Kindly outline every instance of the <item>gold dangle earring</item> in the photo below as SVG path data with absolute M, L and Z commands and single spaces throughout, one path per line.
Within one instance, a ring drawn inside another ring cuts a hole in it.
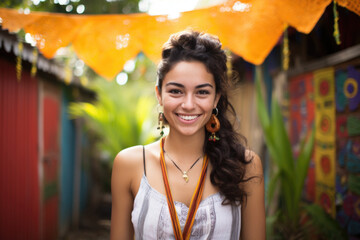
M 215 133 L 219 131 L 220 127 L 220 123 L 217 117 L 216 117 L 218 114 L 218 109 L 216 108 L 215 107 L 209 121 L 207 122 L 206 127 L 207 131 L 211 133 L 211 134 L 208 140 L 211 141 L 215 142 L 221 139 L 215 134 Z M 215 110 L 215 114 L 214 112 Z
M 158 125 L 157 129 L 160 130 L 160 135 L 162 138 L 164 134 L 164 130 L 163 129 L 165 128 L 164 123 L 164 116 L 163 111 L 159 109 L 160 105 L 158 105 L 158 113 L 159 111 L 158 118 Z

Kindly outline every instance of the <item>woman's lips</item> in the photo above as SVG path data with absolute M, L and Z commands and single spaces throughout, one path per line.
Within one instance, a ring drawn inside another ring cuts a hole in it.
M 190 115 L 176 114 L 177 116 L 181 118 L 181 119 L 186 121 L 190 121 L 194 120 L 200 116 L 201 115 Z

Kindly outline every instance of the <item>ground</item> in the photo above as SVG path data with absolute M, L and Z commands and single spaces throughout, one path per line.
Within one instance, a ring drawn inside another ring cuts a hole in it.
M 111 205 L 111 201 L 102 201 L 97 208 L 89 209 L 82 214 L 78 228 L 72 228 L 61 240 L 110 240 L 110 227 Z

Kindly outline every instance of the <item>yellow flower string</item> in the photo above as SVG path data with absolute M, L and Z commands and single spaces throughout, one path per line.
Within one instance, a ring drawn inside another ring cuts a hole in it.
M 65 74 L 64 81 L 66 85 L 69 85 L 71 83 L 72 77 L 72 70 L 70 64 L 70 59 L 66 60 L 65 70 L 64 68 Z
M 333 35 L 335 39 L 337 45 L 340 45 L 341 43 L 340 39 L 340 35 L 338 23 L 339 18 L 338 16 L 337 5 L 336 0 L 333 0 L 333 6 L 334 22 L 334 30 Z
M 18 52 L 16 64 L 16 74 L 18 82 L 21 80 L 22 68 L 22 55 L 23 47 L 23 43 L 20 41 L 18 44 Z
M 231 50 L 227 49 L 225 51 L 227 58 L 227 70 L 228 68 L 227 74 L 229 79 L 232 80 L 232 64 L 231 60 L 232 60 L 231 54 Z
M 290 53 L 289 48 L 288 31 L 288 25 L 286 24 L 284 28 L 283 39 L 283 48 L 282 61 L 283 59 L 282 66 L 284 71 L 287 71 L 289 67 L 289 57 Z
M 85 76 L 81 76 L 80 78 L 80 82 L 82 86 L 87 86 L 89 81 L 87 77 Z
M 33 51 L 32 68 L 31 66 L 31 76 L 34 77 L 36 75 L 37 71 L 37 66 L 38 52 L 36 48 L 34 48 Z

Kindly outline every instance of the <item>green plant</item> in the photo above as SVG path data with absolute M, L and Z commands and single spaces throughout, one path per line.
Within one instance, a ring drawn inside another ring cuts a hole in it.
M 319 205 L 313 204 L 311 204 L 304 207 L 307 213 L 307 214 L 310 218 L 308 225 L 311 230 L 312 230 L 313 234 L 316 234 L 321 237 L 320 239 L 332 240 L 343 239 L 343 240 L 348 239 L 348 238 L 345 231 L 341 228 L 336 220 L 331 218 Z
M 120 86 L 114 81 L 109 82 L 102 79 L 94 80 L 89 88 L 93 90 L 96 94 L 96 99 L 93 103 L 87 102 L 72 102 L 69 106 L 68 110 L 72 118 L 83 118 L 85 123 L 85 127 L 95 138 L 96 149 L 95 154 L 95 159 L 102 160 L 97 163 L 102 165 L 104 171 L 102 180 L 106 190 L 109 190 L 111 170 L 113 161 L 117 153 L 123 149 L 136 145 L 143 145 L 154 141 L 156 137 L 156 99 L 154 91 L 155 86 L 154 82 L 148 81 L 146 68 L 150 68 L 144 60 L 140 60 L 143 61 L 131 75 L 127 84 Z
M 85 118 L 85 123 L 88 129 L 95 133 L 99 140 L 97 144 L 97 149 L 109 156 L 112 160 L 120 150 L 135 145 L 148 143 L 154 140 L 153 131 L 155 118 L 153 114 L 155 107 L 155 98 L 153 90 L 151 94 L 145 83 L 139 82 L 130 82 L 124 86 L 117 85 L 115 81 L 111 82 L 99 81 L 91 88 L 97 93 L 97 99 L 94 103 L 84 102 L 74 102 L 70 104 L 69 109 L 70 115 L 74 118 L 82 117 Z
M 350 174 L 348 178 L 348 183 L 347 183 L 349 190 L 359 195 L 360 195 L 360 176 L 356 176 L 355 174 Z
M 258 66 L 256 69 L 256 91 L 257 109 L 261 125 L 263 129 L 266 143 L 273 161 L 277 167 L 269 186 L 269 200 L 271 201 L 277 184 L 280 184 L 280 198 L 283 203 L 283 211 L 290 222 L 295 223 L 299 218 L 300 214 L 299 209 L 302 191 L 308 168 L 314 143 L 314 131 L 311 132 L 308 140 L 301 145 L 298 158 L 294 159 L 292 150 L 288 135 L 286 131 L 285 126 L 279 105 L 277 101 L 274 98 L 271 103 L 271 117 L 269 117 L 261 91 L 261 85 L 260 81 L 261 77 L 260 69 Z

